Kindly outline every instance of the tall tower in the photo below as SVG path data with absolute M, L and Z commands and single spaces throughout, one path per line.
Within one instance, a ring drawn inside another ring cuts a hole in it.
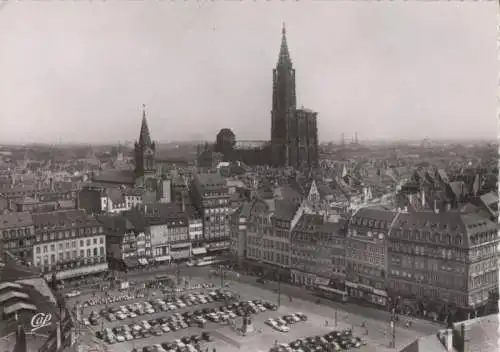
M 274 166 L 284 166 L 288 164 L 287 158 L 288 158 L 287 146 L 288 132 L 288 120 L 289 114 L 293 113 L 296 107 L 295 74 L 289 52 L 286 37 L 286 31 L 285 26 L 283 23 L 281 44 L 278 61 L 275 69 L 273 69 L 273 93 L 271 117 L 272 118 L 271 135 L 272 157 Z
M 144 182 L 149 178 L 154 178 L 156 173 L 155 156 L 156 148 L 155 144 L 151 139 L 146 117 L 145 105 L 143 105 L 142 119 L 139 140 L 135 144 L 134 148 L 135 152 L 135 174 L 136 178 L 143 178 Z

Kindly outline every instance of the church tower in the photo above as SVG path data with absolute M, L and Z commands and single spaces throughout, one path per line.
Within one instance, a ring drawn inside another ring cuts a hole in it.
M 272 118 L 271 135 L 272 157 L 274 166 L 284 166 L 289 164 L 288 160 L 288 124 L 289 116 L 292 115 L 296 107 L 295 76 L 295 70 L 293 67 L 288 48 L 286 36 L 286 29 L 283 23 L 281 45 L 277 65 L 273 72 L 273 92 L 271 118 Z
M 143 105 L 142 119 L 139 140 L 135 144 L 134 148 L 135 152 L 135 173 L 136 179 L 141 178 L 143 179 L 144 184 L 146 184 L 146 180 L 154 178 L 156 173 L 155 156 L 156 152 L 156 148 L 155 144 L 151 139 L 146 117 L 145 105 Z

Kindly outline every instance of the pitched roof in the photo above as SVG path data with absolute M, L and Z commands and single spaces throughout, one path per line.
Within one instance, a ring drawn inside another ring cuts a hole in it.
M 16 212 L 14 213 L 4 214 L 0 215 L 0 230 L 3 229 L 15 228 L 29 226 L 33 224 L 33 219 L 31 214 L 27 212 Z
M 6 283 L 13 282 L 19 280 L 40 277 L 41 275 L 40 271 L 35 268 L 26 266 L 22 264 L 14 258 L 8 258 L 6 261 L 4 266 L 0 268 L 0 283 Z
M 111 215 L 98 216 L 98 220 L 107 230 L 111 230 L 114 234 L 118 234 L 120 235 L 130 231 L 134 229 L 133 224 L 126 217 L 121 214 Z
M 394 219 L 397 213 L 392 211 L 383 210 L 379 209 L 366 207 L 367 208 L 362 208 L 357 211 L 354 215 L 353 217 L 355 218 L 359 218 L 371 220 L 384 221 L 388 222 L 390 224 Z
M 490 192 L 480 196 L 480 200 L 487 206 L 494 203 L 498 203 L 499 199 L 498 194 L 494 192 Z
M 220 174 L 216 173 L 200 173 L 195 175 L 195 179 L 198 184 L 199 184 L 201 188 L 206 189 L 219 189 L 222 187 L 226 187 L 226 183 L 224 179 L 222 178 Z
M 299 207 L 299 205 L 294 203 L 287 200 L 283 200 L 277 199 L 278 200 L 274 200 L 275 209 L 274 216 L 275 217 L 279 219 L 286 220 L 291 220 Z

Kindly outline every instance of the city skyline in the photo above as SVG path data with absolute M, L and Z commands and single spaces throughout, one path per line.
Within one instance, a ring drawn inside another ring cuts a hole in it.
M 8 50 L 0 58 L 0 68 L 3 80 L 0 90 L 4 102 L 0 108 L 0 142 L 54 142 L 58 140 L 95 143 L 137 139 L 141 118 L 142 103 L 147 105 L 149 126 L 154 140 L 214 139 L 220 128 L 231 128 L 240 140 L 268 140 L 271 120 L 272 72 L 278 58 L 282 23 L 286 22 L 289 50 L 296 72 L 298 105 L 318 111 L 319 137 L 321 141 L 338 140 L 343 132 L 347 142 L 357 132 L 360 139 L 493 139 L 497 134 L 495 91 L 497 82 L 494 4 L 340 3 L 307 4 L 209 3 L 198 4 L 138 3 L 69 4 L 63 3 L 10 3 L 1 7 L 0 38 Z

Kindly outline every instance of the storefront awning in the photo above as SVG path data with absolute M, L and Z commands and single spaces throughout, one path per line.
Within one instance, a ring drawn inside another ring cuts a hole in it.
M 316 277 L 315 282 L 316 285 L 320 285 L 327 286 L 329 283 L 329 279 L 326 278 Z
M 185 249 L 185 248 L 190 246 L 190 245 L 189 241 L 188 243 L 180 243 L 172 244 L 170 248 L 173 249 Z
M 199 247 L 195 248 L 192 248 L 192 254 L 195 255 L 206 254 L 207 252 L 206 248 L 204 247 Z
M 157 262 L 160 262 L 167 261 L 171 259 L 171 256 L 167 255 L 169 256 L 164 256 L 156 257 L 153 259 Z
M 137 267 L 138 261 L 133 259 L 125 258 L 123 261 L 124 264 L 126 268 L 133 268 Z
M 185 250 L 183 251 L 171 251 L 171 255 L 173 259 L 177 259 L 188 258 L 190 256 L 190 252 L 189 250 Z
M 318 288 L 325 291 L 334 293 L 342 295 L 348 294 L 344 291 L 343 291 L 326 286 L 320 285 L 319 284 Z

